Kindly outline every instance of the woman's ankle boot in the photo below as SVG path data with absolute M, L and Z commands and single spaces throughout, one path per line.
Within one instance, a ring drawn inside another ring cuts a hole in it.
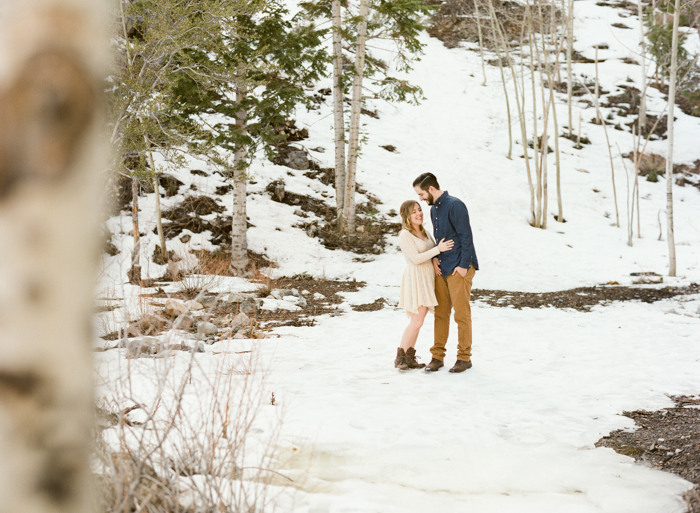
M 423 363 L 418 363 L 416 360 L 416 353 L 414 348 L 410 347 L 406 352 L 405 359 L 406 363 L 410 369 L 421 369 L 427 366 Z
M 405 370 L 409 369 L 406 359 L 406 354 L 403 349 L 399 347 L 397 351 L 397 356 L 394 363 L 396 368 L 401 370 Z

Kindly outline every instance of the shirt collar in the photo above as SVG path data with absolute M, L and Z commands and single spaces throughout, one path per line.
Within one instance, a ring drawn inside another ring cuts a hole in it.
M 449 196 L 448 192 L 446 189 L 441 196 L 440 194 L 440 197 L 436 199 L 434 204 L 437 206 L 439 206 L 447 196 Z

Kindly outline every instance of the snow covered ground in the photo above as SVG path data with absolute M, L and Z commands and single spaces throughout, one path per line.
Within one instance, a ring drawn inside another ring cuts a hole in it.
M 203 369 L 216 369 L 236 351 L 255 349 L 267 374 L 264 398 L 275 392 L 276 406 L 267 405 L 260 429 L 275 407 L 284 410 L 278 460 L 282 472 L 294 480 L 278 509 L 312 513 L 428 512 L 682 512 L 682 493 L 691 485 L 678 477 L 635 464 L 633 460 L 592 444 L 613 429 L 634 427 L 632 421 L 620 415 L 623 410 L 654 409 L 671 405 L 667 395 L 700 393 L 700 295 L 646 304 L 633 302 L 599 306 L 588 313 L 550 308 L 517 310 L 474 303 L 474 368 L 461 375 L 395 371 L 392 362 L 406 319 L 404 313 L 390 306 L 376 312 L 353 312 L 349 306 L 384 297 L 396 303 L 404 261 L 393 239 L 388 252 L 366 263 L 353 263 L 354 254 L 328 250 L 296 227 L 295 207 L 273 202 L 263 191 L 269 182 L 283 177 L 288 191 L 332 198 L 333 190 L 292 170 L 258 159 L 248 202 L 250 248 L 278 263 L 277 275 L 303 273 L 330 278 L 355 278 L 369 285 L 346 296 L 343 316 L 323 316 L 314 327 L 275 329 L 276 339 L 219 342 L 194 357 Z M 498 69 L 491 68 L 484 88 L 478 53 L 465 48 L 448 50 L 438 41 L 424 36 L 425 54 L 409 77 L 423 88 L 428 99 L 419 106 L 376 104 L 380 119 L 362 117 L 369 137 L 360 165 L 358 182 L 382 201 L 381 212 L 397 211 L 402 201 L 416 197 L 410 182 L 423 171 L 435 172 L 444 189 L 467 202 L 481 268 L 474 281 L 475 288 L 528 291 L 551 291 L 615 281 L 630 285 L 633 271 L 669 272 L 665 222 L 665 184 L 641 181 L 642 238 L 627 246 L 626 217 L 627 178 L 619 153 L 632 150 L 632 135 L 611 129 L 621 227 L 616 227 L 611 176 L 603 128 L 589 123 L 595 112 L 584 104 L 575 104 L 574 119 L 583 112 L 583 132 L 593 143 L 580 151 L 561 138 L 565 224 L 555 223 L 556 201 L 552 163 L 548 229 L 538 231 L 527 224 L 529 196 L 520 143 L 513 147 L 513 160 L 507 160 L 507 123 Z M 611 49 L 600 52 L 602 87 L 614 94 L 616 85 L 639 81 L 639 67 L 621 62 L 636 52 L 637 20 L 590 0 L 577 0 L 576 50 L 589 57 L 594 44 L 606 42 Z M 665 284 L 680 285 L 700 281 L 700 189 L 674 186 L 678 278 L 664 277 Z M 131 250 L 129 217 L 124 213 L 108 222 L 121 255 L 106 258 L 100 294 L 128 299 L 128 311 L 116 310 L 115 320 L 138 314 L 137 290 L 123 283 Z M 332 119 L 327 103 L 318 111 L 299 111 L 296 125 L 308 127 L 311 136 L 303 144 L 323 166 L 333 166 Z M 700 120 L 677 111 L 677 162 L 700 160 Z M 208 194 L 224 181 L 213 175 L 178 177 Z M 433 319 L 429 316 L 418 341 L 418 355 L 429 360 Z M 98 354 L 100 369 L 120 369 L 121 349 Z M 142 222 L 153 231 L 153 197 L 141 201 Z M 209 246 L 204 233 L 185 244 L 172 242 L 176 251 Z M 219 290 L 253 290 L 245 280 L 226 279 Z M 658 91 L 651 90 L 650 111 L 656 113 L 665 106 Z M 445 367 L 455 362 L 454 325 Z M 165 269 L 152 263 L 143 266 L 150 276 L 160 276 Z M 580 64 L 574 72 L 592 77 L 592 65 Z M 144 252 L 149 256 L 158 240 L 150 233 Z M 664 141 L 650 143 L 650 151 L 665 154 Z M 557 106 L 561 125 L 568 113 L 563 103 Z M 389 153 L 379 145 L 394 144 L 399 153 Z M 621 20 L 636 30 L 610 27 Z M 165 207 L 182 199 L 180 195 L 164 200 Z

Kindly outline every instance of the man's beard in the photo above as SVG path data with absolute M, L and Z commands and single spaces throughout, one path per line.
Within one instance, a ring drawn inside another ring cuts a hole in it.
M 427 195 L 426 203 L 430 206 L 434 205 L 434 198 L 431 193 L 430 193 L 426 191 Z

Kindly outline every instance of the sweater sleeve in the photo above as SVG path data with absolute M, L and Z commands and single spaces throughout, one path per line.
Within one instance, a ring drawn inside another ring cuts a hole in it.
M 415 265 L 418 265 L 427 261 L 438 255 L 440 252 L 437 246 L 427 251 L 420 253 L 413 237 L 408 231 L 402 230 L 399 236 L 399 242 L 402 251 L 408 260 Z
M 473 237 L 470 225 L 469 216 L 466 206 L 461 201 L 455 201 L 449 211 L 448 217 L 451 223 L 454 228 L 460 243 L 461 252 L 460 259 L 458 266 L 467 270 L 473 261 Z

